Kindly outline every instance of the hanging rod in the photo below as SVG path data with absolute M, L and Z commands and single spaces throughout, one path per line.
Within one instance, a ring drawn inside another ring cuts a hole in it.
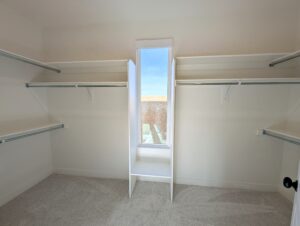
M 271 67 L 272 67 L 278 64 L 294 59 L 298 57 L 300 57 L 300 50 L 298 51 L 297 51 L 288 55 L 281 57 L 272 61 L 269 65 Z
M 86 87 L 84 88 L 89 88 L 96 87 L 94 88 L 101 87 L 127 87 L 127 82 L 80 82 L 76 83 L 72 82 L 29 82 L 31 83 L 26 83 L 26 87 L 29 88 L 47 87 L 52 88 L 81 88 Z
M 13 59 L 23 62 L 33 65 L 49 70 L 59 73 L 61 72 L 61 70 L 57 68 L 53 67 L 39 61 L 28 58 L 21 55 L 16 54 L 11 52 L 0 49 L 0 55 Z
M 64 128 L 64 124 L 62 123 L 53 123 L 48 125 L 34 128 L 30 129 L 17 131 L 12 133 L 9 133 L 4 135 L 0 135 L 0 144 L 12 141 L 23 138 L 39 134 L 50 131 L 62 128 Z
M 275 82 L 277 81 L 263 82 L 257 82 L 253 81 L 241 82 L 240 85 L 283 85 L 296 84 L 300 84 L 300 80 L 298 81 L 281 81 Z
M 294 84 L 300 84 L 300 78 L 272 78 L 268 79 L 268 78 L 263 79 L 259 78 L 257 79 L 209 79 L 189 80 L 176 80 L 176 85 L 201 85 L 199 86 L 206 85 L 255 85 L 267 85 Z
M 282 140 L 299 145 L 300 145 L 300 136 L 298 137 L 294 135 L 289 134 L 286 132 L 268 129 L 263 129 L 262 134 L 264 135 L 268 135 L 268 136 L 276 138 Z
M 176 85 L 239 85 L 239 82 L 188 82 L 176 81 Z
M 202 86 L 207 85 L 239 85 L 239 81 L 235 79 L 188 79 L 184 80 L 184 79 L 182 80 L 176 80 L 176 85 L 198 85 Z

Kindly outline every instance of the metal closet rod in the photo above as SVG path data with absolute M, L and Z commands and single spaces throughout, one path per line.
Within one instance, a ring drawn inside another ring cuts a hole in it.
M 282 85 L 296 84 L 300 84 L 300 80 L 299 82 L 291 82 L 285 81 L 287 82 L 281 81 L 283 82 L 242 82 L 241 85 L 280 85 L 284 84 Z
M 239 82 L 215 82 L 217 83 L 211 82 L 203 82 L 199 83 L 195 82 L 183 82 L 185 83 L 178 82 L 180 83 L 176 83 L 176 85 L 239 85 Z
M 298 51 L 297 51 L 288 55 L 281 57 L 272 61 L 269 65 L 271 67 L 272 67 L 278 64 L 294 59 L 298 57 L 300 57 L 300 50 Z
M 60 84 L 62 85 L 58 84 L 36 84 L 26 83 L 26 87 L 29 88 L 49 87 L 52 88 L 91 88 L 96 87 L 94 88 L 101 87 L 108 87 L 106 88 L 113 87 L 127 87 L 127 85 L 125 84 Z
M 23 138 L 31 136 L 36 135 L 50 131 L 58 129 L 64 128 L 64 124 L 58 124 L 60 125 L 51 126 L 47 127 L 49 128 L 37 129 L 34 131 L 22 133 L 10 136 L 6 138 L 0 139 L 0 144 L 12 141 Z
M 199 83 L 195 82 L 188 82 L 180 83 L 180 82 L 175 85 L 197 85 L 201 86 L 206 85 L 214 85 L 212 86 L 221 85 L 279 85 L 286 84 L 284 85 L 295 84 L 300 84 L 300 81 L 277 81 L 279 82 L 274 81 L 266 82 L 268 81 L 263 82 L 255 81 L 243 81 L 239 82 L 203 82 Z
M 294 138 L 287 136 L 278 134 L 271 131 L 265 130 L 263 130 L 263 135 L 267 135 L 271 137 L 286 141 L 294 144 L 300 145 L 300 139 Z
M 61 70 L 57 68 L 53 67 L 39 61 L 35 60 L 10 52 L 0 49 L 0 55 L 16 60 L 30 64 L 36 66 L 49 70 L 59 73 L 61 72 Z

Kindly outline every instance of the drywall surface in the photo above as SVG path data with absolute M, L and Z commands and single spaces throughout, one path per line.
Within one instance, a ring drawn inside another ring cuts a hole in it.
M 52 171 L 52 159 L 49 133 L 35 136 L 22 139 L 11 142 L 0 144 L 0 206 L 18 195 L 49 175 Z M 25 88 L 25 82 L 29 81 L 41 71 L 35 67 L 0 56 L 0 127 L 16 127 L 20 124 L 30 124 L 31 120 L 35 122 L 48 119 L 46 111 L 34 96 L 29 89 Z M 1 29 L 0 36 L 0 48 L 26 55 L 29 57 L 42 58 L 42 36 L 41 30 L 25 19 L 9 9 L 0 3 L 0 25 Z M 44 97 L 46 93 L 40 92 L 39 97 Z
M 287 143 L 287 141 L 284 145 L 283 158 L 282 162 L 279 187 L 279 191 L 290 200 L 293 200 L 294 193 L 295 193 L 293 189 L 287 189 L 283 187 L 282 183 L 283 177 L 289 177 L 295 180 L 298 178 L 298 169 L 300 158 L 300 146 L 295 144 Z M 291 93 L 289 101 L 289 110 L 287 119 L 290 125 L 288 127 L 293 128 L 300 130 L 300 91 L 298 86 L 294 86 L 291 90 Z
M 38 21 L 44 29 L 43 37 L 44 41 L 45 58 L 49 61 L 135 58 L 135 43 L 137 39 L 162 38 L 174 38 L 175 56 L 278 52 L 292 51 L 296 45 L 295 28 L 297 24 L 297 0 L 263 0 L 247 1 L 233 0 L 216 3 L 212 1 L 178 1 L 170 11 L 170 2 L 160 0 L 161 8 L 151 2 L 147 3 L 140 1 L 128 6 L 122 5 L 122 1 L 110 1 L 110 7 L 103 14 L 96 10 L 91 15 L 105 15 L 109 17 L 86 21 L 86 17 L 76 12 L 77 23 L 73 24 L 70 12 L 85 7 L 63 7 L 66 1 L 48 2 L 49 7 L 29 9 L 45 2 L 33 0 L 27 1 L 22 8 L 19 1 L 10 0 L 5 2 L 17 2 L 17 10 L 13 12 L 1 6 L 1 15 L 5 18 L 1 22 L 5 28 L 0 40 L 7 49 L 37 57 L 43 56 L 40 48 L 43 42 L 38 28 L 20 16 L 9 23 L 4 21 L 19 10 L 27 9 L 26 17 L 32 16 L 31 21 Z M 195 184 L 211 186 L 239 187 L 266 190 L 277 190 L 284 142 L 264 136 L 256 136 L 256 129 L 267 127 L 284 118 L 288 107 L 289 91 L 288 86 L 253 86 L 233 87 L 226 98 L 226 87 L 180 87 L 176 89 L 175 132 L 175 182 L 180 183 Z M 99 177 L 128 178 L 128 123 L 127 90 L 123 88 L 92 89 L 92 96 L 87 89 L 54 89 L 47 90 L 47 103 L 44 99 L 44 89 L 35 89 L 42 103 L 46 103 L 52 116 L 65 122 L 67 129 L 51 133 L 54 165 L 56 172 Z M 49 136 L 45 134 L 12 143 L 13 150 L 6 144 L 0 147 L 0 155 L 8 155 L 1 157 L 1 187 L 6 200 L 14 196 L 7 192 L 12 188 L 18 188 L 14 195 L 30 184 L 30 180 L 37 181 L 51 171 Z M 23 100 L 26 96 L 9 89 L 0 98 L 11 110 L 0 114 L 4 121 L 19 119 L 26 116 L 39 118 L 45 116 L 41 106 L 31 100 Z M 32 77 L 26 77 L 26 70 L 22 69 L 22 77 L 4 77 L 4 79 L 12 79 L 20 85 Z M 7 95 L 15 96 L 17 102 L 7 101 Z M 21 76 L 18 67 L 13 67 L 16 75 Z M 103 7 L 93 3 L 94 10 Z M 26 186 L 20 186 L 22 181 L 26 181 Z M 9 168 L 3 163 L 12 164 Z M 153 17 L 153 12 L 159 14 Z M 26 91 L 22 86 L 21 91 Z
M 263 190 L 277 190 L 279 177 L 283 146 L 283 142 L 266 136 L 256 136 L 257 129 L 265 128 L 284 119 L 287 107 L 289 95 L 289 86 L 274 86 L 236 86 L 232 87 L 226 99 L 226 87 L 214 86 L 177 86 L 176 90 L 175 131 L 175 179 L 177 183 L 202 185 L 207 186 L 236 187 Z
M 233 87 L 228 102 L 223 102 L 224 88 L 217 86 L 210 87 L 176 87 L 175 136 L 175 182 L 179 183 L 209 186 L 236 187 L 261 190 L 276 190 L 278 186 L 283 146 L 283 142 L 268 137 L 256 135 L 256 130 L 267 127 L 285 118 L 289 95 L 288 86 L 253 86 Z M 65 122 L 67 128 L 60 132 L 51 134 L 54 157 L 55 172 L 77 175 L 118 178 L 128 178 L 128 155 L 127 92 L 126 88 L 92 88 L 94 97 L 92 102 L 86 88 L 72 88 L 68 89 L 50 88 L 48 92 L 49 109 L 52 116 Z
M 109 178 L 121 178 L 128 179 L 128 112 L 127 88 L 89 88 L 93 95 L 92 100 L 86 88 L 63 88 L 65 89 L 50 88 L 48 92 L 49 109 L 53 117 L 64 121 L 66 128 L 60 133 L 52 133 L 52 145 L 54 157 L 54 167 L 56 172 L 68 174 Z
M 0 25 L 1 29 L 0 40 L 0 49 L 5 49 L 5 50 L 14 52 L 28 57 L 37 59 L 42 60 L 43 58 L 43 49 L 42 28 L 33 22 L 19 15 L 19 13 L 14 11 L 7 7 L 2 3 L 0 3 Z
M 242 54 L 276 52 L 288 52 L 293 50 L 296 44 L 295 32 L 297 25 L 298 5 L 296 0 L 261 0 L 247 1 L 233 0 L 220 2 L 206 0 L 202 1 L 175 1 L 171 2 L 166 0 L 157 2 L 133 1 L 129 4 L 118 0 L 114 0 L 102 4 L 93 1 L 93 8 L 86 3 L 80 8 L 76 5 L 64 14 L 60 11 L 53 13 L 52 18 L 50 12 L 44 14 L 46 18 L 41 19 L 46 25 L 44 35 L 45 53 L 48 61 L 74 60 L 91 60 L 131 58 L 135 60 L 135 43 L 137 39 L 174 38 L 175 56 L 217 55 L 228 54 Z M 48 6 L 47 10 L 54 10 L 52 5 Z M 60 0 L 59 5 L 67 3 Z M 74 14 L 77 19 L 70 20 Z M 60 18 L 60 22 L 54 22 Z M 40 14 L 35 17 L 40 18 Z M 80 17 L 81 21 L 76 20 Z M 88 11 L 89 7 L 93 9 Z
M 299 7 L 297 8 L 299 8 L 298 15 L 298 27 L 297 32 L 298 30 L 297 41 L 296 39 L 297 43 L 296 42 L 297 46 L 297 50 L 299 50 L 300 48 L 300 3 L 298 3 Z
M 49 133 L 42 134 L 17 140 L 10 142 L 0 144 L 0 206 L 18 195 L 48 176 L 52 171 L 52 161 L 50 139 Z M 0 115 L 0 124 L 1 128 L 6 127 L 18 127 L 18 125 L 30 125 L 31 122 L 44 121 L 48 119 L 47 114 L 43 106 L 39 104 L 38 99 L 36 99 L 29 89 L 25 87 L 25 83 L 31 80 L 40 70 L 35 67 L 0 56 L 0 102 L 1 106 Z M 45 97 L 45 92 L 41 92 L 37 94 L 41 98 Z
M 295 144 L 285 143 L 284 145 L 284 149 L 283 153 L 281 171 L 280 176 L 279 189 L 280 193 L 292 201 L 295 193 L 292 189 L 287 189 L 283 187 L 282 183 L 283 177 L 289 177 L 296 181 L 298 170 L 300 158 L 300 146 Z M 293 86 L 290 92 L 289 105 L 287 119 L 290 125 L 296 127 L 300 129 L 300 93 L 299 86 L 295 85 L 297 86 Z M 296 50 L 300 50 L 300 11 L 299 9 L 298 23 L 298 27 L 297 46 Z M 300 75 L 300 59 L 294 60 L 298 65 L 298 72 Z

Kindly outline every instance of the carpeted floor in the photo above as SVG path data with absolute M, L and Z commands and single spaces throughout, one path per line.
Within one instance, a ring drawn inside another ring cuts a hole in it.
M 162 183 L 138 182 L 132 198 L 128 199 L 128 182 L 124 180 L 100 179 L 59 175 L 53 175 L 2 207 L 0 207 L 0 226 L 7 226 L 96 226 L 100 225 L 117 226 L 167 225 L 172 226 L 226 226 L 289 226 L 292 204 L 277 193 L 257 192 L 235 189 L 223 189 L 181 185 L 175 185 L 174 203 L 169 202 L 168 185 Z

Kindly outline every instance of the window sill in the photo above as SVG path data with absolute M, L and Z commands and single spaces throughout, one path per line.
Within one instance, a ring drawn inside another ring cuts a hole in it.
M 159 149 L 170 149 L 170 145 L 164 144 L 140 144 L 139 143 L 138 148 L 144 148 Z

